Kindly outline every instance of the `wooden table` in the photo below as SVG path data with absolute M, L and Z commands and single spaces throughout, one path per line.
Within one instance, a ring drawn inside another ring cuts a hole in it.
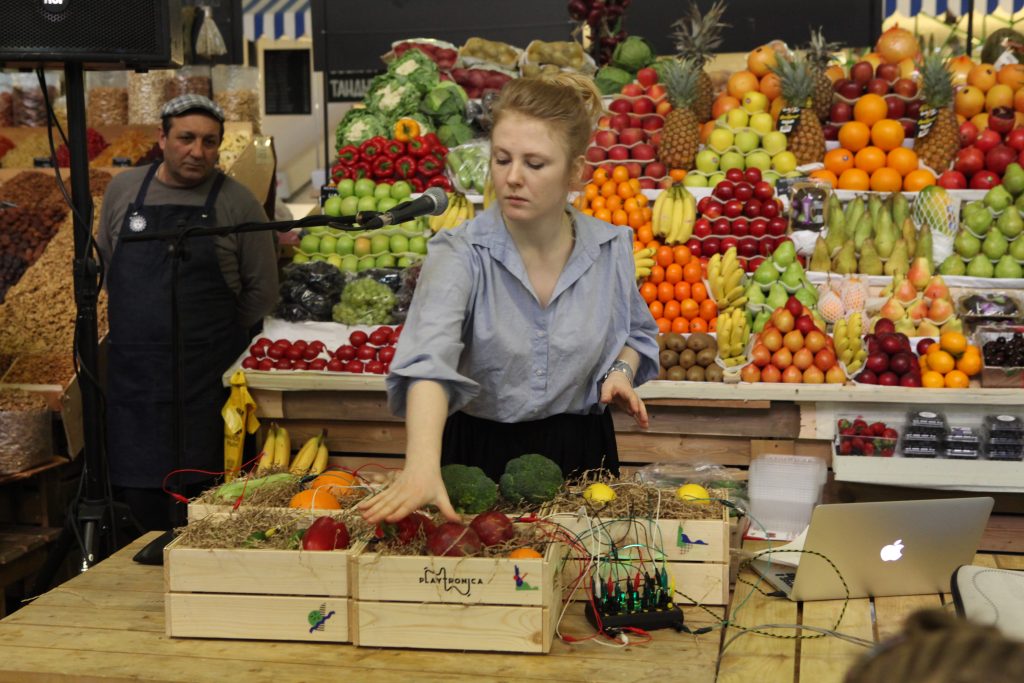
M 715 682 L 721 631 L 697 637 L 657 631 L 651 644 L 619 649 L 588 643 L 570 645 L 556 641 L 550 655 L 519 655 L 379 649 L 333 645 L 214 640 L 170 639 L 164 635 L 162 568 L 137 565 L 129 558 L 149 539 L 152 533 L 0 622 L 0 680 L 89 682 L 103 680 L 188 681 L 198 683 L 240 680 L 277 682 L 334 679 L 386 681 L 589 681 L 603 680 Z M 748 635 L 731 644 L 722 659 L 717 677 L 720 682 L 840 682 L 848 664 L 864 650 L 832 638 L 799 643 Z M 942 604 L 942 596 L 852 600 L 840 629 L 870 639 L 884 638 L 898 630 L 905 614 L 919 607 Z M 737 613 L 738 624 L 751 626 L 764 623 L 800 623 L 801 611 L 796 603 L 754 594 Z M 829 626 L 840 606 L 836 602 L 803 604 L 802 623 Z M 584 637 L 592 631 L 581 614 L 581 603 L 574 603 L 562 624 L 562 633 Z M 714 624 L 723 610 L 711 607 L 714 617 L 698 608 L 685 608 L 687 623 L 693 628 Z M 1022 558 L 985 556 L 979 556 L 978 563 L 1024 569 Z M 742 600 L 745 588 L 735 594 Z M 878 616 L 872 622 L 872 605 Z

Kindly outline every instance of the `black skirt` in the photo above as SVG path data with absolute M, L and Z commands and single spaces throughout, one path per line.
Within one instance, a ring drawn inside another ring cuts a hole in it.
M 560 414 L 539 420 L 514 423 L 501 423 L 456 412 L 448 418 L 444 429 L 442 443 L 442 465 L 454 463 L 480 467 L 491 479 L 498 481 L 510 460 L 527 453 L 539 453 L 559 464 L 565 476 L 591 469 L 605 468 L 618 476 L 619 464 L 614 428 L 610 410 L 597 414 Z

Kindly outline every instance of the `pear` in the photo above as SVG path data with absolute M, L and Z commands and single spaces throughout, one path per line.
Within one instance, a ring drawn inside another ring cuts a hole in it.
M 898 301 L 903 304 L 909 304 L 918 299 L 918 291 L 910 281 L 905 279 L 901 279 L 899 284 L 893 291 L 892 296 Z
M 1014 204 L 1015 208 L 1019 211 L 1024 211 L 1024 194 L 1017 198 Z
M 958 276 L 966 274 L 966 267 L 963 260 L 959 254 L 954 253 L 947 257 L 941 264 L 939 271 L 942 275 L 951 276 Z
M 928 262 L 929 270 L 932 270 L 933 246 L 931 229 L 928 224 L 923 224 L 919 232 L 914 255 L 917 258 L 925 258 Z
M 989 260 L 997 260 L 1007 253 L 1009 248 L 1009 243 L 1003 235 L 998 229 L 990 229 L 985 239 L 982 243 L 982 252 Z
M 777 282 L 772 285 L 765 302 L 772 310 L 782 307 L 788 301 L 789 295 L 779 282 Z
M 855 246 L 853 240 L 847 240 L 842 247 L 840 251 L 833 260 L 832 269 L 834 272 L 845 275 L 857 272 L 857 260 L 855 254 Z
M 833 225 L 829 227 L 824 240 L 828 255 L 830 258 L 838 252 L 849 237 L 845 226 Z
M 966 275 L 972 277 L 991 278 L 995 272 L 992 264 L 988 257 L 980 253 L 973 259 L 969 263 L 966 269 Z
M 794 290 L 802 285 L 803 270 L 799 262 L 792 262 L 786 269 L 780 278 L 780 280 L 785 287 L 790 290 Z
M 909 256 L 907 242 L 903 239 L 897 240 L 892 253 L 885 265 L 884 274 L 894 276 L 898 275 L 902 277 L 906 274 L 909 267 Z
M 756 317 L 751 325 L 751 329 L 754 333 L 758 333 L 762 332 L 766 324 L 771 319 L 771 311 L 763 310 Z
M 948 287 L 944 281 L 941 275 L 934 275 L 929 282 L 924 291 L 924 296 L 929 299 L 943 299 L 950 300 L 950 292 Z
M 927 317 L 936 323 L 940 323 L 944 322 L 954 314 L 952 303 L 947 299 L 935 299 L 927 309 Z
M 1019 163 L 1015 162 L 1006 166 L 1002 179 L 1002 186 L 1015 197 L 1024 192 L 1024 170 Z
M 873 235 L 873 223 L 870 214 L 866 213 L 861 216 L 856 225 L 853 236 L 853 240 L 855 248 L 859 252 L 862 247 L 864 241 Z
M 779 272 L 773 263 L 771 259 L 766 259 L 757 267 L 753 275 L 753 280 L 757 283 L 763 286 L 767 286 L 776 282 L 779 276 Z
M 987 191 L 982 201 L 988 207 L 996 212 L 1000 212 L 1004 210 L 1013 203 L 1013 198 L 1009 191 L 1002 185 L 996 185 Z
M 862 197 L 857 197 L 848 204 L 845 214 L 845 223 L 848 231 L 852 230 L 861 216 L 865 213 L 866 208 Z
M 868 213 L 870 213 L 872 225 L 876 224 L 879 219 L 879 214 L 883 209 L 882 203 L 877 194 L 872 194 L 868 203 Z
M 940 334 L 944 334 L 950 332 L 956 332 L 963 333 L 963 323 L 961 319 L 956 317 L 953 317 L 945 322 L 940 328 Z
M 883 272 L 883 265 L 873 239 L 869 238 L 862 245 L 858 268 L 858 272 L 868 275 L 881 275 Z
M 966 230 L 960 230 L 953 244 L 956 254 L 967 259 L 972 259 L 980 253 L 982 244 L 980 240 Z
M 1017 239 L 1012 242 L 1009 249 L 1009 255 L 1013 258 L 1019 261 L 1024 261 L 1024 239 Z
M 916 251 L 917 233 L 916 227 L 912 219 L 906 218 L 902 224 L 902 236 L 906 243 L 907 243 L 908 253 L 913 253 Z
M 993 215 L 990 211 L 983 207 L 983 209 L 964 214 L 963 223 L 975 234 L 980 235 L 985 234 L 993 221 Z
M 779 245 L 771 257 L 776 265 L 782 268 L 786 268 L 793 264 L 796 260 L 796 252 L 794 243 L 788 240 Z
M 829 193 L 828 208 L 829 218 L 832 219 L 836 214 L 842 216 L 842 211 L 843 209 L 840 201 L 835 193 Z
M 919 324 L 917 328 L 917 336 L 924 337 L 938 337 L 940 334 L 940 328 L 934 323 L 926 319 Z
M 890 298 L 882 307 L 880 311 L 880 315 L 894 322 L 905 317 L 906 311 L 902 304 L 894 298 Z
M 817 304 L 817 297 L 815 290 L 804 287 L 797 290 L 793 296 L 805 306 L 810 309 L 813 309 Z
M 919 299 L 906 310 L 907 315 L 915 324 L 918 323 L 926 317 L 928 317 L 929 311 L 929 306 L 923 299 Z
M 914 260 L 907 274 L 907 280 L 919 291 L 923 290 L 927 285 L 932 275 L 932 270 L 930 260 L 921 256 L 917 256 Z
M 897 238 L 899 237 L 888 214 L 882 213 L 875 234 L 874 240 L 878 255 L 882 258 L 889 258 L 893 250 Z
M 760 285 L 755 282 L 750 285 L 746 290 L 745 295 L 749 304 L 754 304 L 759 305 L 765 303 L 765 297 Z
M 994 268 L 994 275 L 998 278 L 1021 278 L 1024 274 L 1024 270 L 1017 261 L 1007 254 L 1002 256 Z
M 895 333 L 900 333 L 905 335 L 908 337 L 912 337 L 916 336 L 916 326 L 914 322 L 907 317 L 904 317 L 895 321 Z
M 897 192 L 892 194 L 892 221 L 894 225 L 899 226 L 905 225 L 905 220 L 908 218 L 910 210 L 909 204 L 902 193 Z
M 980 200 L 974 200 L 967 203 L 963 206 L 963 215 L 967 216 L 979 211 L 987 210 L 987 206 Z
M 819 236 L 816 240 L 814 250 L 809 265 L 810 271 L 825 272 L 829 272 L 831 264 L 830 253 L 825 239 Z
M 1014 210 L 1007 210 L 996 220 L 996 226 L 1003 235 L 1008 239 L 1013 239 L 1020 235 L 1024 230 L 1024 219 L 1022 219 L 1018 211 Z

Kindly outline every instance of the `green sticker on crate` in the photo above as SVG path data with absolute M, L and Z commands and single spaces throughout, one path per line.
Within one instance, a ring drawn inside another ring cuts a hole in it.
M 685 551 L 689 550 L 693 546 L 706 546 L 710 545 L 706 541 L 699 539 L 691 539 L 684 530 L 682 523 L 679 523 L 677 531 L 677 546 Z

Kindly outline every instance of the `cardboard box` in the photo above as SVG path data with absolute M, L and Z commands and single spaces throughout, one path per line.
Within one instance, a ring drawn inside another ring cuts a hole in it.
M 982 388 L 1024 388 L 1024 367 L 995 367 L 986 365 L 983 366 L 980 380 Z M 1002 337 L 1008 338 L 1017 333 L 1024 333 L 1024 326 L 999 326 L 987 325 L 977 328 L 974 334 L 974 344 L 983 350 L 986 342 Z

